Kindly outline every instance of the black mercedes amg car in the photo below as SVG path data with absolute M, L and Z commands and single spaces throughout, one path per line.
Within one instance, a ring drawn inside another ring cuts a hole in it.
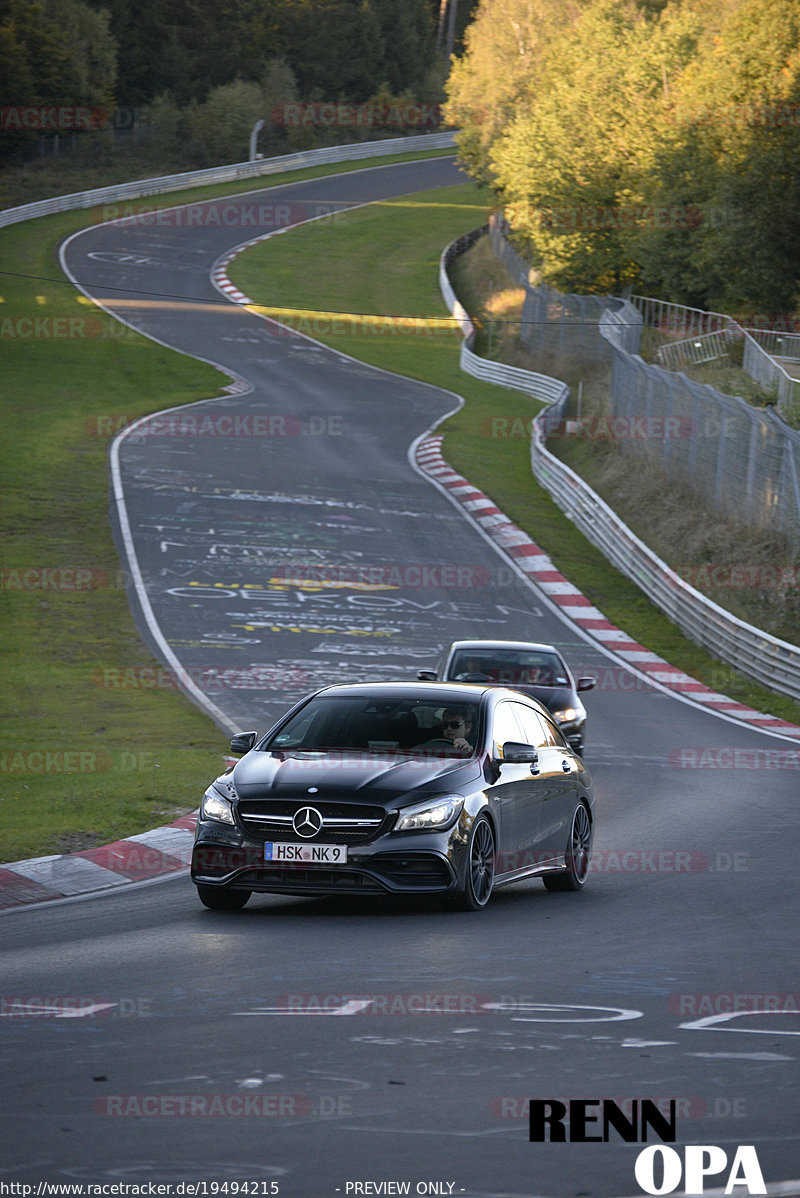
M 240 909 L 252 893 L 384 895 L 430 894 L 468 910 L 484 909 L 495 888 L 538 875 L 549 890 L 581 890 L 588 876 L 595 815 L 591 776 L 542 703 L 499 686 L 401 682 L 326 687 L 299 702 L 260 740 L 254 731 L 234 736 L 230 748 L 245 755 L 207 789 L 202 801 L 190 871 L 202 903 L 213 909 Z

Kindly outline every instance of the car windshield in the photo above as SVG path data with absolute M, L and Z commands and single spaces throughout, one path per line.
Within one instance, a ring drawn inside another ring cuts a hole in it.
M 466 757 L 475 751 L 478 705 L 467 701 L 450 705 L 434 698 L 419 700 L 412 698 L 318 695 L 297 712 L 260 748 L 267 751 L 347 751 Z
M 487 681 L 495 684 L 509 686 L 530 685 L 547 687 L 568 686 L 569 682 L 563 662 L 557 654 L 543 650 L 493 650 L 488 649 L 460 650 L 453 655 L 448 672 L 448 678 L 461 681 Z

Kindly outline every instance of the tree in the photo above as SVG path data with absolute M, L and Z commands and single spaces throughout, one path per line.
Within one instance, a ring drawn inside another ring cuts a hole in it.
M 255 83 L 239 80 L 213 89 L 203 104 L 196 109 L 191 122 L 193 135 L 202 145 L 204 154 L 213 162 L 239 162 L 248 160 L 249 140 L 252 128 L 256 121 L 266 116 L 263 94 L 259 85 Z
M 644 200 L 660 142 L 672 134 L 671 80 L 694 55 L 700 30 L 698 20 L 687 6 L 670 6 L 654 18 L 635 5 L 612 0 L 591 0 L 572 26 L 551 41 L 536 81 L 505 130 L 495 139 L 491 164 L 500 201 L 546 279 L 567 289 L 615 291 L 635 281 L 639 273 L 631 248 L 640 225 L 654 219 Z
M 379 22 L 384 48 L 383 58 L 378 70 L 380 77 L 379 82 L 384 84 L 395 94 L 411 90 L 418 90 L 434 60 L 434 37 L 429 8 L 425 0 L 405 0 L 402 4 L 395 0 L 374 0 L 374 6 Z
M 108 14 L 93 9 L 81 0 L 41 0 L 37 3 L 27 3 L 23 0 L 3 0 L 0 4 L 0 76 L 3 80 L 3 106 L 11 108 L 37 107 L 50 105 L 112 107 L 116 72 L 116 44 L 109 30 Z M 10 158 L 30 153 L 39 138 L 39 133 L 17 133 L 5 130 L 2 135 L 3 151 Z
M 675 132 L 672 145 L 664 148 L 651 182 L 651 195 L 662 202 L 673 203 L 677 190 L 695 209 L 698 221 L 687 236 L 674 229 L 641 237 L 638 252 L 646 284 L 684 302 L 736 312 L 784 312 L 795 308 L 800 277 L 800 14 L 795 0 L 772 0 L 768 7 L 751 0 L 729 0 L 720 8 L 704 10 L 705 28 L 695 56 L 675 87 Z
M 111 14 L 111 28 L 119 43 L 118 104 L 137 108 L 147 105 L 159 94 L 169 92 L 179 104 L 185 105 L 191 100 L 203 100 L 212 88 L 240 78 L 257 80 L 274 51 L 269 40 L 275 36 L 273 21 L 265 14 L 266 0 L 166 0 L 93 0 L 93 5 L 107 7 Z
M 105 9 L 95 10 L 81 0 L 46 0 L 45 9 L 63 30 L 63 39 L 69 55 L 75 86 L 74 98 L 79 102 L 112 107 L 117 75 L 117 43 L 110 30 L 110 14 Z
M 448 100 L 445 109 L 445 119 L 459 130 L 456 139 L 461 159 L 475 176 L 486 181 L 492 178 L 490 163 L 493 146 L 514 118 L 519 109 L 534 96 L 553 40 L 559 30 L 575 21 L 579 12 L 579 0 L 481 0 L 476 16 L 465 35 L 466 48 L 463 56 L 453 62 L 446 88 Z

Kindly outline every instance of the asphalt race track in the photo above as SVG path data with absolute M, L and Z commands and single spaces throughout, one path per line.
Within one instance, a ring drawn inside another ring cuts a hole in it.
M 529 1143 L 527 1099 L 677 1100 L 677 1154 L 688 1144 L 717 1145 L 731 1163 L 738 1145 L 753 1145 L 766 1182 L 800 1178 L 797 1057 L 798 759 L 796 743 L 724 720 L 652 687 L 565 623 L 407 459 L 410 443 L 459 402 L 455 396 L 367 368 L 226 303 L 209 280 L 216 259 L 260 231 L 239 220 L 98 225 L 67 243 L 64 264 L 88 294 L 152 337 L 221 365 L 240 381 L 239 390 L 195 406 L 196 436 L 160 417 L 119 442 L 117 527 L 141 570 L 142 588 L 132 597 L 142 632 L 163 658 L 207 694 L 221 730 L 264 728 L 291 700 L 326 680 L 413 677 L 450 638 L 473 635 L 528 637 L 559 643 L 576 672 L 596 672 L 601 685 L 585 697 L 589 715 L 586 760 L 597 781 L 599 826 L 596 867 L 583 894 L 550 894 L 535 880 L 497 893 L 483 914 L 450 914 L 424 902 L 368 904 L 255 896 L 241 914 L 203 910 L 187 876 L 9 913 L 2 919 L 4 1134 L 0 1151 L 0 1185 L 49 1183 L 171 1183 L 206 1183 L 195 1194 L 279 1194 L 306 1198 L 385 1193 L 612 1198 L 643 1193 L 633 1169 L 643 1145 L 623 1142 Z M 380 167 L 224 200 L 225 205 L 283 204 L 295 218 L 452 183 L 458 177 L 450 159 Z M 706 1192 L 726 1184 L 728 1169 L 707 1179 Z

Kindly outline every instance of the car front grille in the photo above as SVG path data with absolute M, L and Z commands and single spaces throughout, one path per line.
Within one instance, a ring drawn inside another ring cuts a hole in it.
M 367 875 L 353 870 L 327 870 L 323 868 L 306 869 L 288 868 L 280 870 L 257 869 L 241 874 L 236 879 L 236 885 L 241 888 L 249 888 L 256 892 L 300 893 L 305 894 L 314 893 L 329 894 L 339 892 L 345 893 L 386 894 L 386 888 Z
M 306 800 L 261 800 L 239 799 L 238 814 L 242 825 L 249 835 L 268 841 L 273 840 L 300 843 L 313 843 L 317 841 L 336 844 L 355 844 L 368 842 L 387 830 L 391 819 L 382 807 L 348 802 L 322 801 L 310 803 Z M 309 838 L 300 836 L 295 832 L 292 821 L 297 811 L 312 805 L 322 816 L 323 824 L 316 836 Z
M 234 881 L 237 886 L 250 888 L 255 891 L 268 891 L 309 893 L 314 892 L 388 893 L 439 892 L 447 890 L 455 878 L 445 861 L 429 854 L 398 855 L 386 853 L 369 857 L 356 865 L 332 869 L 321 867 L 306 868 L 293 863 L 277 869 L 271 866 L 252 868 L 238 875 Z

